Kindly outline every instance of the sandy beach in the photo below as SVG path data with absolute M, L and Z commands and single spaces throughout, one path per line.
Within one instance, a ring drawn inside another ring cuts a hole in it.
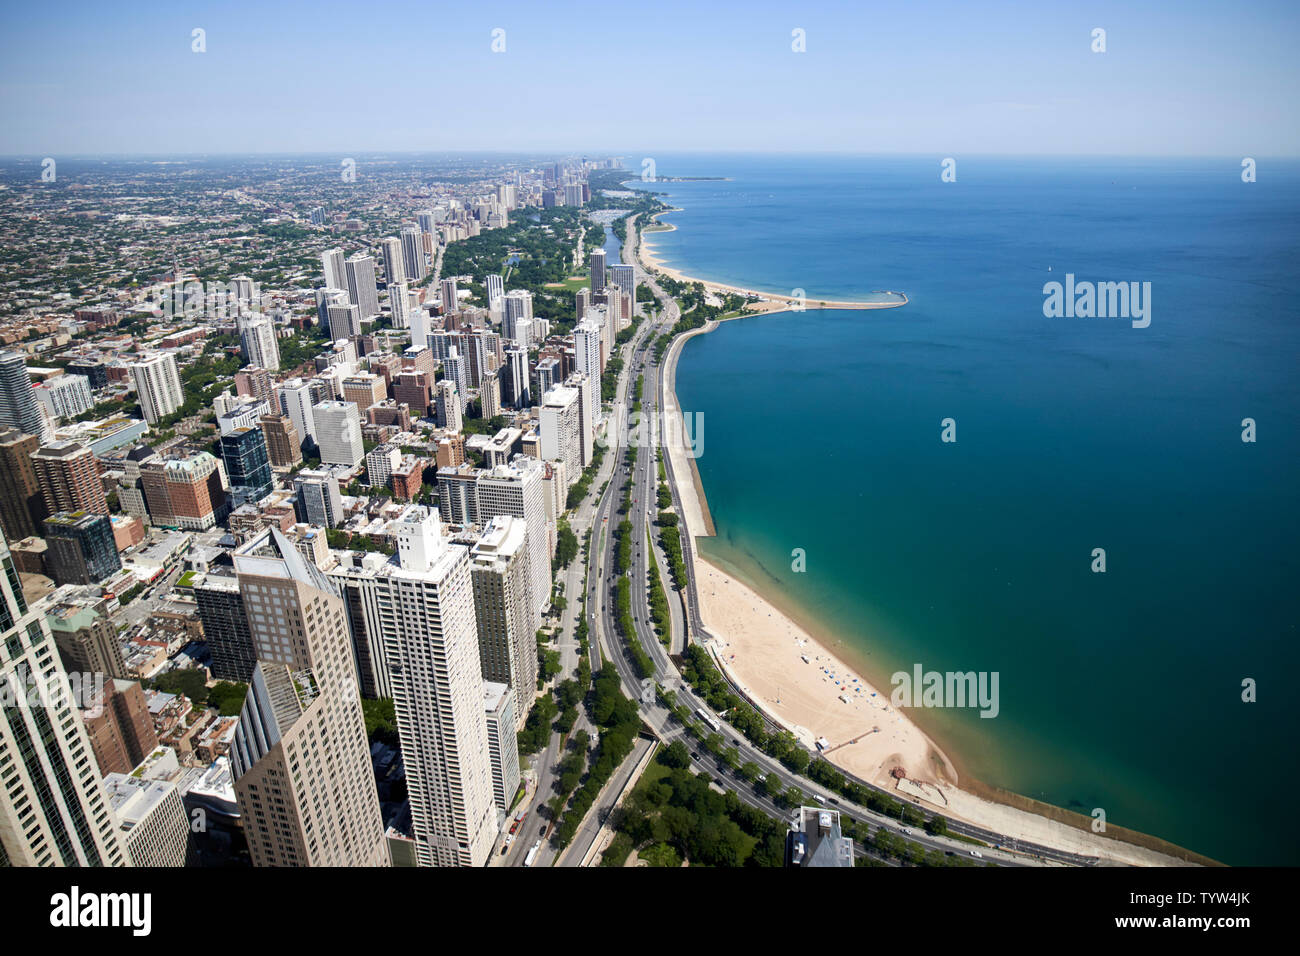
M 878 302 L 816 300 L 810 293 L 801 298 L 791 295 L 779 295 L 711 281 L 689 276 L 664 264 L 656 255 L 645 232 L 638 229 L 638 239 L 636 252 L 645 271 L 655 270 L 661 274 L 685 283 L 701 283 L 707 291 L 718 295 L 737 294 L 759 298 L 748 305 L 751 312 L 766 312 L 787 310 L 800 304 L 809 309 L 828 309 L 867 310 L 897 308 L 907 304 L 907 295 L 901 292 L 893 293 L 902 296 L 901 301 Z M 675 225 L 655 222 L 656 228 L 649 233 L 675 231 Z M 655 214 L 654 219 L 675 209 Z
M 708 648 L 720 667 L 768 716 L 812 747 L 821 739 L 825 758 L 841 768 L 921 806 L 1015 838 L 1098 858 L 1111 864 L 1147 866 L 1183 865 L 1183 861 L 1160 850 L 1095 833 L 1048 815 L 1067 816 L 1063 811 L 1005 793 L 1008 803 L 986 798 L 996 792 L 981 786 L 963 791 L 954 762 L 906 715 L 889 703 L 889 688 L 874 687 L 789 616 L 749 586 L 701 558 L 696 539 L 716 534 L 697 469 L 684 444 L 668 442 L 665 447 L 679 481 L 687 543 L 695 564 L 701 618 L 715 639 Z M 681 414 L 675 390 L 676 363 L 685 340 L 718 328 L 716 321 L 676 338 L 664 361 L 664 410 L 667 415 Z M 1139 833 L 1131 837 L 1176 853 L 1179 849 Z M 900 786 L 890 773 L 896 766 L 904 769 L 909 782 Z M 645 268 L 645 242 L 632 246 Z M 1035 813 L 1010 802 L 1033 806 Z
M 900 765 L 910 778 L 955 785 L 958 773 L 931 740 L 889 702 L 888 688 L 882 693 L 753 590 L 706 561 L 697 559 L 696 568 L 701 615 L 710 632 L 720 637 L 709 650 L 747 694 L 775 715 L 810 748 L 821 742 L 828 758 L 861 778 L 882 786 L 891 786 L 890 771 Z

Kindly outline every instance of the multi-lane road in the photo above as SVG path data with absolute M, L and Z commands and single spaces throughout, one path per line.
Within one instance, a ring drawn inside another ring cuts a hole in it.
M 658 459 L 663 458 L 676 513 L 684 515 L 678 482 L 692 480 L 689 475 L 675 475 L 667 452 L 649 440 L 637 449 L 636 463 L 629 468 L 619 426 L 633 411 L 633 384 L 643 374 L 642 417 L 660 423 L 664 381 L 651 344 L 656 335 L 667 332 L 680 319 L 678 303 L 638 267 L 638 278 L 658 296 L 664 308 L 657 316 L 645 318 L 632 339 L 621 348 L 625 363 L 620 376 L 605 440 L 610 444 L 590 494 L 570 516 L 570 525 L 581 541 L 587 529 L 593 531 L 582 561 L 573 561 L 563 577 L 567 606 L 563 615 L 562 674 L 570 674 L 575 663 L 573 633 L 583 602 L 578 599 L 585 579 L 591 665 L 594 673 L 605 659 L 614 662 L 627 695 L 639 700 L 642 719 L 665 746 L 680 739 L 691 753 L 692 769 L 716 777 L 744 801 L 779 819 L 788 819 L 790 813 L 771 798 L 762 784 L 744 779 L 699 746 L 656 696 L 655 685 L 674 690 L 678 704 L 712 713 L 683 680 L 653 628 L 649 614 L 647 530 L 672 612 L 672 648 L 679 649 L 687 639 L 705 642 L 711 638 L 700 617 L 691 548 L 682 548 L 688 581 L 680 597 L 673 589 L 654 523 L 657 513 Z M 972 857 L 971 844 L 905 827 L 900 821 L 849 803 L 808 779 L 797 776 L 724 723 L 723 738 L 739 753 L 739 765 L 752 762 L 760 768 L 760 781 L 775 773 L 783 788 L 795 786 L 812 799 L 836 807 L 874 832 L 880 828 L 931 850 Z M 533 865 L 551 865 L 559 853 L 539 832 L 553 823 L 535 811 L 553 795 L 559 753 L 554 736 L 545 752 L 533 761 L 540 781 L 523 805 L 530 810 L 502 863 L 522 866 L 529 848 L 543 838 Z M 631 590 L 633 623 L 638 640 L 652 663 L 653 674 L 649 682 L 639 676 L 615 623 L 616 528 L 624 518 L 631 523 Z M 1002 865 L 1093 864 L 1095 859 L 1022 842 L 1018 844 L 1000 834 L 949 819 L 949 831 L 985 842 L 980 861 Z M 617 790 L 612 788 L 583 826 L 596 828 Z M 618 511 L 630 485 L 630 506 L 626 516 Z M 863 785 L 897 799 L 897 795 L 859 780 Z M 659 432 L 644 427 L 636 433 L 648 438 Z M 868 850 L 859 842 L 854 849 L 861 855 Z M 1018 851 L 992 849 L 995 844 Z

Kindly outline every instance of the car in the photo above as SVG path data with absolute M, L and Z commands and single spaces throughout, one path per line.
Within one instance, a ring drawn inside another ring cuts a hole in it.
M 982 854 L 980 851 L 972 849 L 969 852 L 972 857 L 978 858 L 982 858 Z
M 539 829 L 539 835 L 544 836 L 546 832 L 547 827 L 547 823 L 542 823 Z
M 902 827 L 901 832 L 906 835 L 911 835 L 913 832 L 911 828 L 907 827 Z
M 509 847 L 510 846 L 506 845 L 502 847 L 501 851 L 501 855 L 505 855 L 508 851 Z

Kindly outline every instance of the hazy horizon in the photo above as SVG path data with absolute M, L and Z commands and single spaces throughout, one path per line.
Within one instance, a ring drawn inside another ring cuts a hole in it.
M 751 151 L 853 154 L 1115 156 L 1298 156 L 1300 139 L 1291 100 L 1300 83 L 1300 8 L 1271 0 L 1230 7 L 1207 3 L 1159 2 L 1137 9 L 1115 2 L 1075 8 L 1010 5 L 981 10 L 953 0 L 868 11 L 843 3 L 820 9 L 762 1 L 710 9 L 672 0 L 644 9 L 575 2 L 558 9 L 506 2 L 448 10 L 403 1 L 358 8 L 329 0 L 306 11 L 237 2 L 178 9 L 156 3 L 124 11 L 75 2 L 57 17 L 39 8 L 10 7 L 0 14 L 0 86 L 6 101 L 0 156 L 279 155 L 376 153 L 561 152 L 594 140 L 646 144 L 645 153 Z M 1105 30 L 1105 51 L 1094 52 L 1096 29 Z

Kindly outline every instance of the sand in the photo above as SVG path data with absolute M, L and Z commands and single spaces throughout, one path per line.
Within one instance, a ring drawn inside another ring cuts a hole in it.
M 902 300 L 895 302 L 865 302 L 817 300 L 810 295 L 800 298 L 790 295 L 780 295 L 688 276 L 662 263 L 657 257 L 645 233 L 639 229 L 640 236 L 636 252 L 645 271 L 654 271 L 684 283 L 701 283 L 707 291 L 721 295 L 734 294 L 757 297 L 757 301 L 749 303 L 747 307 L 751 313 L 790 310 L 791 306 L 801 303 L 808 309 L 833 309 L 866 310 L 896 308 L 907 304 L 908 300 L 904 293 L 896 293 L 902 296 Z M 674 224 L 655 224 L 661 227 L 650 233 L 675 231 Z
M 941 783 L 956 783 L 957 773 L 936 746 L 903 714 L 889 702 L 888 688 L 882 693 L 818 643 L 808 633 L 749 588 L 707 562 L 696 559 L 696 577 L 702 617 L 707 628 L 718 638 L 709 650 L 739 686 L 811 748 L 824 739 L 828 758 L 861 778 L 885 786 L 891 785 L 889 772 L 901 765 L 910 777 Z

